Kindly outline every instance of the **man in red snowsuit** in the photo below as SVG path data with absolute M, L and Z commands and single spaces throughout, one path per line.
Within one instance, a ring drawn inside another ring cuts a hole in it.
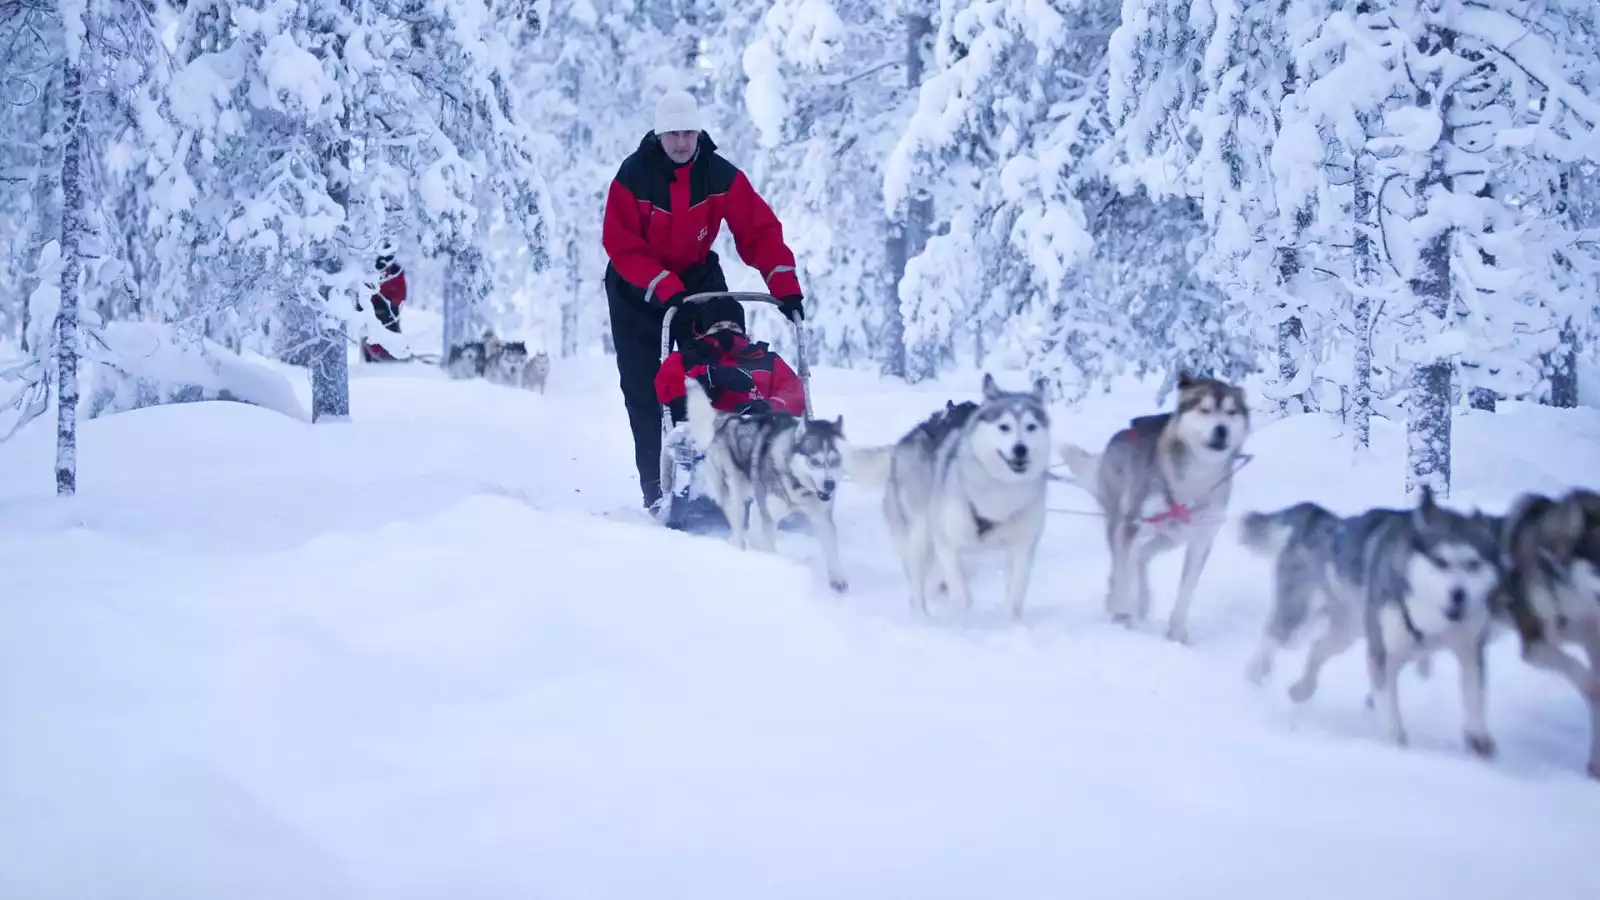
M 378 275 L 377 291 L 370 296 L 379 324 L 391 332 L 400 333 L 399 313 L 408 293 L 405 275 L 395 256 L 395 249 L 391 243 L 384 241 L 380 246 L 376 264 Z M 391 361 L 397 359 L 380 344 L 367 342 L 363 337 L 362 352 L 364 362 Z
M 798 416 L 804 412 L 805 398 L 802 382 L 786 362 L 763 342 L 751 342 L 744 332 L 744 310 L 738 301 L 727 297 L 719 297 L 693 304 L 678 314 L 692 313 L 694 317 L 692 337 L 681 349 L 670 354 L 662 363 L 655 377 L 655 390 L 658 403 L 674 403 L 685 396 L 685 377 L 699 378 L 716 409 L 736 413 L 780 412 Z
M 605 281 L 620 386 L 629 418 L 640 485 L 646 507 L 659 500 L 660 413 L 653 381 L 660 361 L 660 334 L 665 311 L 691 293 L 729 290 L 717 254 L 710 249 L 726 220 L 741 260 L 758 270 L 785 317 L 797 320 L 804 314 L 793 252 L 784 242 L 782 225 L 742 171 L 717 153 L 715 143 L 703 131 L 694 99 L 684 91 L 664 95 L 656 107 L 654 128 L 619 168 L 608 190 L 603 223 L 603 244 L 609 259 Z M 674 338 L 680 347 L 686 343 L 686 315 L 675 319 Z M 682 397 L 671 405 L 674 420 L 685 418 Z

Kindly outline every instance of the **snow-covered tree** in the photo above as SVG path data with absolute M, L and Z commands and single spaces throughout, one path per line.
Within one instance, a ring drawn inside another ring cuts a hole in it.
M 478 0 L 421 3 L 416 0 L 297 0 L 293 2 L 206 1 L 189 3 L 181 13 L 178 43 L 184 66 L 175 79 L 169 108 L 181 134 L 161 176 L 188 189 L 170 193 L 168 236 L 200 248 L 204 266 L 186 272 L 190 288 L 201 287 L 208 333 L 274 318 L 287 320 L 289 335 L 310 335 L 314 379 L 325 378 L 313 416 L 345 414 L 344 347 L 367 322 L 356 310 L 379 239 L 395 240 L 410 271 L 422 271 L 435 257 L 443 261 L 446 351 L 482 332 L 494 278 L 483 249 L 496 216 L 524 242 L 528 267 L 545 266 L 544 208 L 533 135 L 514 108 L 510 84 L 517 42 L 530 17 L 502 17 L 500 5 Z
M 1206 226 L 1185 182 L 1150 175 L 1163 165 L 1158 144 L 1183 142 L 1183 136 L 1165 137 L 1168 118 L 1156 115 L 1149 141 L 1128 137 L 1138 125 L 1112 89 L 1113 41 L 1125 6 L 1106 0 L 1036 3 L 947 1 L 936 12 L 935 71 L 923 84 L 916 113 L 891 157 L 887 199 L 893 207 L 912 185 L 927 185 L 944 234 L 935 235 L 901 287 L 913 345 L 922 347 L 925 367 L 931 356 L 949 358 L 951 335 L 939 332 L 945 322 L 965 321 L 974 331 L 975 354 L 998 352 L 1002 361 L 1024 362 L 1071 397 L 1102 386 L 1130 365 L 1173 371 L 1181 366 L 1235 373 L 1249 356 L 1249 343 L 1208 339 L 1237 313 L 1204 266 Z M 1172 106 L 1163 90 L 1187 97 L 1180 72 L 1149 87 L 1148 96 Z M 1139 154 L 1123 153 L 1119 141 L 1136 143 Z M 1155 66 L 1159 56 L 1153 48 L 1139 57 Z M 910 277 L 925 271 L 938 274 L 933 280 Z M 972 264 L 956 250 L 971 246 Z
M 762 155 L 757 167 L 764 193 L 786 223 L 786 235 L 796 254 L 801 281 L 808 294 L 808 329 L 817 358 L 849 367 L 883 359 L 888 370 L 898 375 L 898 269 L 904 269 L 907 245 L 914 254 L 927 223 L 914 220 L 891 223 L 884 211 L 881 190 L 884 160 L 908 106 L 907 78 L 917 78 L 923 50 L 916 3 L 869 3 L 856 0 L 781 0 L 768 6 L 743 53 L 744 106 L 758 130 Z M 896 297 L 892 312 L 884 297 Z
M 555 4 L 542 20 L 538 39 L 523 52 L 528 62 L 514 75 L 521 114 L 540 129 L 537 154 L 547 173 L 550 209 L 548 220 L 549 271 L 531 291 L 547 300 L 535 317 L 555 324 L 556 344 L 563 356 L 601 345 L 609 334 L 602 276 L 607 262 L 599 236 L 607 187 L 617 168 L 649 129 L 654 99 L 667 87 L 698 88 L 689 54 L 697 48 L 689 24 L 663 10 L 620 0 L 580 0 L 569 4 Z

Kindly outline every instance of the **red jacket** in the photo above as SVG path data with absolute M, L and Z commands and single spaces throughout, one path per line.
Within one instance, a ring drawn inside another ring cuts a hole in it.
M 396 262 L 379 274 L 379 283 L 376 293 L 384 297 L 395 310 L 399 309 L 406 299 L 407 293 L 407 282 L 403 271 Z
M 687 289 L 677 273 L 706 260 L 723 222 L 728 222 L 740 259 L 760 272 L 771 295 L 780 298 L 800 294 L 794 255 L 784 241 L 782 224 L 739 169 L 718 154 L 711 139 L 702 132 L 696 156 L 686 165 L 674 165 L 652 132 L 622 164 L 608 189 L 601 240 L 611 263 L 624 280 L 640 290 L 643 302 L 660 302 Z
M 764 343 L 752 343 L 740 337 L 729 352 L 723 354 L 714 364 L 736 366 L 750 372 L 755 388 L 747 392 L 725 391 L 711 398 L 713 407 L 726 412 L 734 412 L 740 404 L 757 399 L 767 400 L 775 412 L 783 412 L 798 416 L 803 414 L 805 405 L 803 384 L 787 363 Z M 666 404 L 686 395 L 685 382 L 687 377 L 701 377 L 709 370 L 705 364 L 697 365 L 685 372 L 681 351 L 673 351 L 662 361 L 655 378 L 655 388 L 659 403 Z

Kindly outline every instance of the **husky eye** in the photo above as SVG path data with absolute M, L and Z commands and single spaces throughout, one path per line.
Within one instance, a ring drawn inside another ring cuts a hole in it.
M 1035 433 L 1038 429 L 1038 424 L 1029 422 L 1025 427 L 1025 431 L 1028 433 Z
M 998 426 L 998 430 L 1003 433 L 1009 433 L 1012 429 L 1010 423 L 1002 423 Z

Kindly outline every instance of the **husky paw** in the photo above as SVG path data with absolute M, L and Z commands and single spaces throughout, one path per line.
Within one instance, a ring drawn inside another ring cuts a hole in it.
M 1424 656 L 1416 660 L 1415 667 L 1418 675 L 1421 680 L 1429 680 L 1431 677 L 1431 658 Z
M 1314 695 L 1317 686 L 1315 682 L 1302 679 L 1289 686 L 1287 693 L 1291 700 L 1297 703 L 1304 703 Z
M 842 578 L 834 578 L 829 580 L 829 587 L 834 591 L 838 593 L 845 593 L 848 589 L 848 584 L 847 579 Z
M 1166 632 L 1166 638 L 1170 641 L 1186 646 L 1190 645 L 1190 639 L 1186 627 L 1182 626 L 1169 626 Z
M 1600 780 L 1600 760 L 1595 761 L 1591 761 L 1587 768 L 1587 772 L 1590 778 L 1597 780 Z
M 1465 738 L 1468 749 L 1477 756 L 1484 759 L 1493 759 L 1497 749 L 1494 739 L 1488 734 L 1475 734 L 1467 733 Z
M 1270 659 L 1263 657 L 1257 657 L 1249 662 L 1244 671 L 1244 678 L 1253 685 L 1262 685 L 1270 675 L 1272 666 Z

